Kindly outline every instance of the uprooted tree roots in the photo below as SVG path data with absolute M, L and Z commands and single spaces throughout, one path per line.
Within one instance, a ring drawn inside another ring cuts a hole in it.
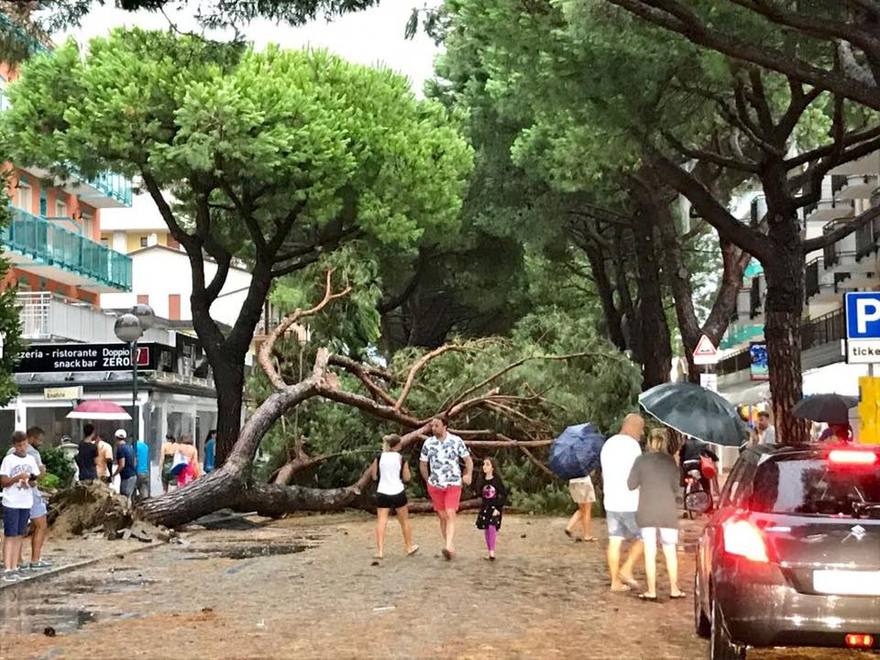
M 544 401 L 540 395 L 518 396 L 501 392 L 497 384 L 504 375 L 530 360 L 565 360 L 593 355 L 589 353 L 527 357 L 514 362 L 482 381 L 468 388 L 427 418 L 415 416 L 405 405 L 420 373 L 430 361 L 449 351 L 479 351 L 479 343 L 445 345 L 424 355 L 414 362 L 402 382 L 386 371 L 341 355 L 332 355 L 324 348 L 319 349 L 311 374 L 296 383 L 287 383 L 278 364 L 282 358 L 273 352 L 275 344 L 296 323 L 319 312 L 333 301 L 349 294 L 350 288 L 334 293 L 329 270 L 323 299 L 311 309 L 294 311 L 279 324 L 260 347 L 258 362 L 275 389 L 248 419 L 225 463 L 221 468 L 183 488 L 139 504 L 137 515 L 152 523 L 175 527 L 223 508 L 272 516 L 298 511 L 336 511 L 352 506 L 369 508 L 362 491 L 371 480 L 367 471 L 354 483 L 344 487 L 328 489 L 289 486 L 284 483 L 301 467 L 314 465 L 327 457 L 310 457 L 300 451 L 287 469 L 282 468 L 284 479 L 271 484 L 255 483 L 249 478 L 251 465 L 263 436 L 286 412 L 312 397 L 320 397 L 344 405 L 409 430 L 403 437 L 405 445 L 416 442 L 426 433 L 434 416 L 442 415 L 454 426 L 456 421 L 480 410 L 507 416 L 523 429 L 529 440 L 517 440 L 485 428 L 452 428 L 470 447 L 485 449 L 516 448 L 535 461 L 529 449 L 550 444 L 549 432 L 530 420 L 524 412 Z M 358 380 L 365 394 L 344 390 L 333 369 L 343 370 Z M 393 385 L 400 385 L 400 394 L 395 396 L 389 391 Z

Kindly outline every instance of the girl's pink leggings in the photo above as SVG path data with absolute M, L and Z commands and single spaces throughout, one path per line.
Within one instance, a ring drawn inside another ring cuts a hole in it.
M 485 538 L 487 547 L 490 552 L 494 552 L 495 550 L 498 531 L 496 527 L 490 524 L 485 530 Z

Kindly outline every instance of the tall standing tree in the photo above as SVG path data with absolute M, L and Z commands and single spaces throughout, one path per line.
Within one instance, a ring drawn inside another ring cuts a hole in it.
M 193 323 L 213 371 L 218 395 L 218 457 L 222 462 L 237 438 L 241 419 L 245 359 L 274 279 L 296 272 L 353 239 L 406 252 L 424 235 L 450 233 L 457 227 L 462 189 L 471 165 L 471 151 L 437 103 L 416 100 L 405 78 L 389 71 L 355 65 L 324 52 L 268 50 L 260 52 L 181 35 L 135 30 L 115 30 L 109 37 L 94 40 L 85 54 L 73 42 L 29 61 L 10 91 L 12 107 L 2 118 L 6 143 L 11 157 L 57 170 L 59 163 L 71 163 L 87 174 L 109 169 L 140 178 L 175 238 L 191 260 Z M 211 306 L 223 289 L 231 264 L 244 262 L 251 272 L 251 283 L 237 320 L 228 334 L 210 317 Z M 205 276 L 206 256 L 219 265 L 212 279 Z

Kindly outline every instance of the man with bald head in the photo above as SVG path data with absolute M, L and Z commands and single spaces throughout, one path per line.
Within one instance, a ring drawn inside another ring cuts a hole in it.
M 628 479 L 634 462 L 642 454 L 639 442 L 645 428 L 645 421 L 639 414 L 628 414 L 618 434 L 608 438 L 601 451 L 601 464 L 604 488 L 604 502 L 609 540 L 607 555 L 612 591 L 622 592 L 638 586 L 633 576 L 633 565 L 642 556 L 643 546 L 636 518 L 639 500 L 639 490 L 629 490 Z M 622 543 L 627 540 L 633 542 L 624 564 L 620 565 Z

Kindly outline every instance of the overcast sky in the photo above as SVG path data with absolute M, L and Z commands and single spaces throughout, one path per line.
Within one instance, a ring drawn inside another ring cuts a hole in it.
M 413 84 L 413 89 L 420 94 L 425 80 L 431 76 L 434 58 L 439 51 L 430 39 L 421 32 L 412 40 L 404 39 L 404 28 L 414 6 L 435 6 L 440 0 L 383 0 L 378 7 L 341 17 L 329 23 L 321 19 L 298 29 L 284 25 L 279 26 L 266 21 L 254 23 L 244 32 L 259 48 L 271 41 L 291 48 L 308 46 L 325 48 L 353 62 L 370 65 L 383 64 L 407 76 Z M 140 11 L 136 13 L 127 12 L 110 7 L 97 8 L 88 15 L 81 27 L 55 36 L 57 42 L 71 35 L 81 42 L 86 42 L 93 37 L 106 34 L 113 27 L 131 25 L 157 29 L 167 29 L 168 23 L 163 14 Z M 181 29 L 197 29 L 189 11 L 179 13 L 169 12 L 169 17 L 177 23 Z

